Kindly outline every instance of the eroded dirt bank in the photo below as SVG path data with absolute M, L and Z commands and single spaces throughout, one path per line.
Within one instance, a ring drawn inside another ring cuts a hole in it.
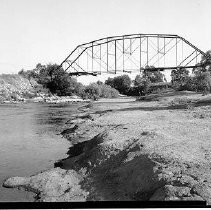
M 202 96 L 198 94 L 193 94 L 183 93 L 185 95 L 162 97 L 156 101 L 146 102 L 142 102 L 129 98 L 106 100 L 102 100 L 92 105 L 87 105 L 81 108 L 81 113 L 74 115 L 66 124 L 67 128 L 61 133 L 64 137 L 71 141 L 73 146 L 70 148 L 68 153 L 69 157 L 55 164 L 56 168 L 28 177 L 14 177 L 9 179 L 4 182 L 4 187 L 17 187 L 29 190 L 37 193 L 35 201 L 76 201 L 99 200 L 199 200 L 205 200 L 211 205 L 211 142 L 211 96 Z M 187 104 L 181 103 L 180 99 L 185 97 L 190 98 L 191 102 Z M 174 101 L 176 97 L 180 97 L 178 101 Z

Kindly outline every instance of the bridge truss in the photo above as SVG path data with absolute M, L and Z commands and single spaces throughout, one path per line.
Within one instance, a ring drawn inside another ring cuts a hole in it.
M 161 70 L 159 71 L 181 68 L 194 68 L 200 65 L 199 62 L 202 55 L 207 56 L 204 52 L 179 35 L 163 34 L 129 34 L 131 35 L 116 36 L 103 38 L 79 45 L 73 50 L 61 64 L 60 66 L 71 75 L 81 76 L 82 75 L 95 75 L 105 73 L 115 74 L 120 73 L 139 73 L 144 70 L 154 71 Z

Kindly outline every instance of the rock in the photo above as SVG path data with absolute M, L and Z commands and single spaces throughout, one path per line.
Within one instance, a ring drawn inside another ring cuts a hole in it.
M 164 201 L 166 197 L 166 194 L 165 189 L 166 188 L 162 187 L 158 189 L 157 189 L 149 200 L 152 201 Z
M 192 189 L 191 188 L 191 193 L 194 193 L 198 195 L 208 202 L 208 204 L 211 204 L 211 187 L 206 184 L 202 183 L 197 183 L 199 184 L 194 185 Z
M 73 170 L 69 170 L 67 171 L 63 169 L 59 168 L 55 168 L 48 171 L 46 171 L 30 177 L 31 178 L 20 177 L 16 177 L 10 178 L 5 181 L 3 186 L 8 187 L 23 187 L 24 189 L 32 191 L 40 195 L 39 197 L 41 197 L 40 201 L 83 201 L 88 194 L 89 193 L 82 189 L 80 183 L 83 179 L 82 175 Z
M 197 183 L 197 181 L 191 177 L 187 175 L 182 175 L 180 179 L 179 178 L 179 182 L 183 185 L 190 187 L 191 187 Z
M 154 201 L 158 200 L 156 201 L 173 200 L 179 200 L 183 198 L 181 197 L 187 197 L 191 196 L 190 192 L 190 188 L 186 187 L 181 187 L 169 185 L 165 185 L 157 190 L 155 192 L 150 199 L 151 201 L 155 200 Z
M 12 177 L 8 179 L 3 183 L 3 186 L 9 188 L 13 188 L 25 185 L 28 185 L 30 180 L 30 178 L 22 177 Z
M 182 200 L 187 200 L 192 201 L 190 200 L 195 201 L 204 201 L 203 198 L 197 195 L 194 194 L 190 197 L 183 197 Z
M 158 189 L 154 192 L 154 193 L 149 200 L 150 201 L 164 201 L 166 197 L 165 189 L 163 187 Z

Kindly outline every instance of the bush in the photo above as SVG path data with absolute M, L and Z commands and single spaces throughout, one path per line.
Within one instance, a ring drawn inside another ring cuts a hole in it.
M 82 83 L 76 82 L 74 85 L 74 89 L 73 93 L 79 96 L 83 94 L 82 93 L 85 87 Z
M 118 97 L 119 92 L 115 89 L 107 85 L 101 84 L 103 85 L 99 85 L 95 83 L 93 83 L 87 86 L 82 88 L 80 95 L 83 99 L 88 99 L 97 100 L 102 97 L 103 98 L 113 98 Z
M 163 82 L 165 77 L 164 76 L 160 71 L 144 71 L 143 74 L 143 78 L 148 80 L 152 83 L 154 83 Z M 152 67 L 147 67 L 152 69 L 156 67 L 150 66 Z
M 194 79 L 195 87 L 196 91 L 201 92 L 207 93 L 210 92 L 211 88 L 211 77 L 210 72 L 206 71 L 207 72 L 200 72 L 202 71 L 198 72 L 195 75 Z
M 111 86 L 113 89 L 114 87 L 114 79 L 109 77 L 105 82 L 105 84 Z
M 100 85 L 98 85 L 100 89 L 100 97 L 105 98 L 114 98 L 118 97 L 119 93 L 117 90 L 108 85 L 102 84 Z
M 84 88 L 81 94 L 81 96 L 83 99 L 87 99 L 98 100 L 100 96 L 100 89 L 96 83 L 93 83 L 89 85 Z
M 45 65 L 37 64 L 36 68 L 32 70 L 26 71 L 22 70 L 17 73 L 28 79 L 33 78 L 40 84 L 45 88 L 49 89 L 51 93 L 56 94 L 60 96 L 72 95 L 74 91 L 77 81 L 69 77 L 69 74 L 62 69 L 59 65 L 55 64 L 51 64 Z
M 172 70 L 171 74 L 172 80 L 171 79 L 172 84 L 172 88 L 179 91 L 186 90 L 187 90 L 187 85 L 188 81 L 190 81 L 189 71 L 187 69 L 183 68 L 184 69 L 178 69 Z
M 128 94 L 128 92 L 130 88 L 132 82 L 129 76 L 127 75 L 121 75 L 123 76 L 118 76 L 113 78 L 112 80 L 112 78 L 108 78 L 105 82 L 105 84 L 111 86 L 111 87 L 116 89 L 117 90 L 122 94 Z
M 196 87 L 196 85 L 194 79 L 195 78 L 187 77 L 186 80 L 182 81 L 184 82 L 178 81 L 174 81 L 172 84 L 172 88 L 177 91 L 182 91 L 186 90 L 191 91 L 195 91 Z
M 144 75 L 143 76 L 137 75 L 134 81 L 134 88 L 133 86 L 130 90 L 130 94 L 138 96 L 143 96 L 149 93 L 150 91 L 150 86 L 151 82 L 149 78 Z
M 180 91 L 185 90 L 201 92 L 207 93 L 210 92 L 211 88 L 211 76 L 209 71 L 204 68 L 200 67 L 197 68 L 193 70 L 194 76 L 189 76 L 189 71 L 185 69 L 181 69 L 173 70 L 171 75 L 172 77 L 172 87 L 176 90 Z

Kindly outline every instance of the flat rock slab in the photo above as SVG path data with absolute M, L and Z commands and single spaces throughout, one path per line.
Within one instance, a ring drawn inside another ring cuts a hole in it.
M 56 169 L 49 170 L 30 177 L 13 177 L 8 179 L 4 182 L 3 186 L 12 188 L 17 187 L 21 187 L 27 190 L 29 190 L 38 194 L 38 197 L 42 198 L 38 200 L 42 201 L 75 201 L 73 200 L 80 201 L 85 201 L 85 197 L 89 194 L 80 188 L 80 183 L 83 179 L 83 177 L 79 174 L 72 170 L 67 170 L 69 171 L 59 168 L 54 168 Z

